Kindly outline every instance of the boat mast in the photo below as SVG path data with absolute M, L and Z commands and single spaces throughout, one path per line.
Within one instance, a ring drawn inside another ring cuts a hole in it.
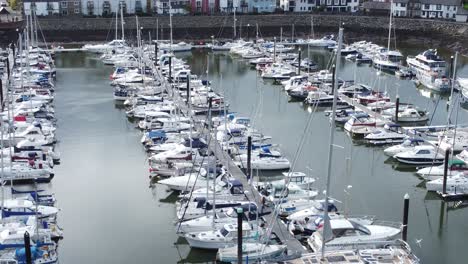
M 284 28 L 280 27 L 280 44 L 282 44 L 282 41 L 283 29 Z
M 313 16 L 311 16 L 311 36 L 314 40 L 315 39 L 314 28 L 313 20 Z
M 341 53 L 343 32 L 343 28 L 340 28 L 339 31 L 337 52 L 336 53 L 336 61 L 334 86 L 334 91 L 331 118 L 331 122 L 329 138 L 328 161 L 327 175 L 326 184 L 325 196 L 324 217 L 324 223 L 322 233 L 322 260 L 325 255 L 326 242 L 328 238 L 328 235 L 331 230 L 329 219 L 328 209 L 329 205 L 330 189 L 331 179 L 332 159 L 334 142 L 335 126 L 335 121 L 337 104 L 338 94 L 338 79 L 337 75 L 341 60 L 340 59 Z
M 173 35 L 172 20 L 172 12 L 171 1 L 169 0 L 169 12 L 170 28 L 170 51 L 172 52 L 173 39 Z
M 115 19 L 116 19 L 115 24 L 115 40 L 119 39 L 118 38 L 118 13 L 119 13 L 117 9 Z
M 124 21 L 123 10 L 123 6 L 124 5 L 120 4 L 121 21 L 122 39 L 123 40 L 125 40 L 124 33 Z
M 34 14 L 33 12 L 34 20 L 34 26 L 35 42 L 35 46 L 38 46 L 38 25 L 36 11 L 34 8 Z
M 389 26 L 388 42 L 387 49 L 387 60 L 389 60 L 390 45 L 391 39 L 392 22 L 392 12 L 393 0 L 391 0 L 390 3 L 391 3 L 390 7 L 390 11 Z
M 159 21 L 157 18 L 156 23 L 156 42 L 158 42 L 159 38 Z

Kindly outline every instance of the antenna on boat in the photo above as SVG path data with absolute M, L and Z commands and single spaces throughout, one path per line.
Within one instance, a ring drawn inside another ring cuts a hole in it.
M 335 129 L 336 107 L 337 109 L 338 92 L 333 93 L 333 100 L 331 118 L 331 122 L 329 138 L 328 161 L 327 174 L 325 195 L 324 218 L 324 223 L 322 231 L 322 250 L 321 254 L 322 260 L 325 256 L 326 243 L 331 235 L 331 230 L 328 210 L 330 193 L 331 178 L 332 160 L 334 140 Z M 337 76 L 337 73 L 340 68 L 340 64 L 341 62 L 340 58 L 342 45 L 343 32 L 343 28 L 341 26 L 339 30 L 338 41 L 338 45 L 336 55 L 336 59 L 335 76 Z M 338 78 L 335 78 L 333 85 L 336 92 L 338 88 Z

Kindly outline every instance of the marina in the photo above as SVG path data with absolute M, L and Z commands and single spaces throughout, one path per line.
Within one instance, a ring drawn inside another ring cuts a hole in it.
M 210 60 L 209 63 L 214 66 L 208 71 L 213 71 L 214 67 L 216 73 L 209 75 L 210 79 L 212 79 L 212 84 L 214 87 L 217 81 L 218 85 L 215 87 L 220 87 L 219 82 L 220 84 L 221 79 L 225 80 L 225 78 L 229 79 L 229 76 L 221 77 L 220 73 L 224 73 L 224 69 L 220 71 L 220 66 L 221 68 L 223 63 L 225 66 L 229 64 L 231 68 L 235 62 L 236 67 L 242 67 L 249 71 L 248 68 L 249 66 L 242 61 L 236 62 L 232 61 L 238 59 L 228 57 L 224 54 L 213 54 L 211 55 L 204 52 L 200 52 L 195 50 L 190 53 L 181 53 L 181 57 L 187 59 L 192 68 L 192 72 L 197 70 L 201 76 L 206 70 L 206 60 Z M 305 114 L 308 114 L 307 109 L 308 109 L 307 105 L 297 108 L 297 103 L 291 102 L 293 103 L 288 103 L 286 97 L 286 101 L 282 101 L 285 93 L 281 93 L 276 87 L 270 87 L 272 86 L 271 82 L 262 82 L 259 77 L 259 76 L 255 74 L 255 71 L 252 71 L 252 74 L 246 75 L 254 81 L 257 87 L 261 86 L 261 89 L 270 89 L 269 91 L 265 91 L 261 92 L 269 94 L 270 98 L 278 98 L 268 105 L 268 110 L 271 111 L 273 106 L 274 112 L 278 113 L 278 107 L 294 107 L 297 109 L 293 111 L 301 111 Z M 250 183 L 246 179 L 243 172 L 240 171 L 238 167 L 234 164 L 230 158 L 227 158 L 225 153 L 221 151 L 221 145 L 216 144 L 212 147 L 212 151 L 219 157 L 219 162 L 225 166 L 231 175 L 240 180 L 243 185 L 246 186 Z M 298 240 L 294 239 L 291 235 L 282 233 L 282 231 L 286 231 L 287 225 L 279 226 L 283 223 L 278 220 L 278 225 L 273 232 L 277 234 L 279 239 L 284 241 L 288 245 L 288 249 L 294 248 L 298 250 L 291 250 L 291 253 L 301 251 L 310 251 L 303 245 L 295 245 L 290 243 L 298 243 Z M 231 90 L 226 94 L 229 102 L 229 107 L 232 112 L 233 106 L 236 106 L 236 100 L 244 100 L 244 97 L 240 98 L 235 97 L 242 95 L 235 90 Z M 397 211 L 401 211 L 402 198 L 404 193 L 408 192 L 407 185 L 402 183 L 395 185 L 399 186 L 401 195 L 395 195 L 398 201 L 394 203 L 395 208 L 401 208 Z M 253 170 L 254 180 L 258 174 L 263 180 L 265 177 L 274 179 L 274 178 L 278 178 L 280 174 L 276 174 L 276 177 L 274 172 L 272 176 L 271 173 L 261 172 Z M 260 204 L 261 202 L 259 194 L 254 191 L 252 192 L 247 192 L 248 200 L 257 202 L 255 204 Z M 416 187 L 412 187 L 417 189 L 414 189 L 411 194 L 411 200 L 420 198 L 425 202 L 425 195 L 421 196 L 422 192 Z M 207 261 L 208 262 L 214 259 L 214 254 L 210 258 L 210 254 L 202 250 L 203 254 L 207 254 L 205 260 L 189 259 L 190 260 L 185 259 L 184 261 L 193 262 L 203 262 Z M 187 112 L 187 107 L 183 101 L 183 96 L 187 92 L 181 91 L 181 98 L 179 98 L 180 102 L 180 106 L 183 112 Z M 157 195 L 164 194 L 164 187 L 156 183 L 152 187 L 154 191 L 159 192 Z M 329 119 L 323 113 L 317 112 L 315 115 L 323 120 L 320 122 L 325 122 Z M 305 170 L 307 166 L 310 162 L 304 156 L 299 159 L 303 159 L 301 167 Z M 282 152 L 287 154 L 289 148 L 290 153 L 289 156 L 294 152 L 294 148 L 288 147 L 286 149 L 286 153 L 284 149 L 285 143 L 281 143 L 282 148 Z M 342 200 L 348 199 L 344 193 L 336 193 L 336 200 Z M 357 145 L 351 144 L 355 146 L 351 148 L 355 148 L 361 151 L 369 148 L 364 146 L 359 143 Z M 401 221 L 401 215 L 399 214 L 390 216 L 390 220 Z M 345 137 L 343 138 L 338 137 L 340 144 L 348 144 L 349 140 Z M 325 54 L 323 54 L 321 50 L 314 50 L 315 56 L 322 54 L 322 56 L 328 56 Z M 416 250 L 418 257 L 421 257 L 420 253 L 422 249 L 416 248 L 412 250 Z M 86 56 L 88 63 L 93 62 L 95 59 Z M 372 72 L 374 70 L 370 69 L 364 68 L 360 68 L 359 70 Z M 279 136 L 280 135 L 275 136 L 273 132 L 272 138 L 282 138 L 281 142 L 286 139 Z M 408 174 L 408 172 L 402 171 L 397 170 L 396 174 Z M 197 252 L 201 250 L 193 249 L 188 253 L 187 257 L 190 257 L 192 251 Z M 201 67 L 197 68 L 197 64 L 191 64 L 191 61 L 195 63 L 196 61 L 203 63 L 199 64 Z M 418 180 L 413 175 L 414 179 L 409 178 L 408 180 L 415 183 Z M 348 74 L 352 74 L 353 65 L 352 67 L 348 67 Z M 175 247 L 180 251 L 180 247 L 188 249 L 182 244 Z M 342 157 L 346 157 L 346 154 L 338 152 L 337 156 L 338 155 Z M 361 187 L 353 187 L 353 199 L 355 199 L 354 196 L 359 194 L 354 194 L 355 188 L 363 188 Z M 265 126 L 264 119 L 263 117 L 260 122 L 261 126 Z M 390 76 L 385 76 L 381 78 L 384 79 L 396 78 Z M 252 109 L 251 110 L 241 114 L 250 115 L 249 112 L 256 110 Z M 265 217 L 267 222 L 271 222 L 271 217 Z M 245 89 L 256 89 L 250 85 L 250 88 L 248 87 L 242 88 Z M 360 208 L 359 204 L 358 207 L 354 209 L 359 212 L 363 211 L 358 209 Z M 389 215 L 383 212 L 379 212 L 383 215 L 388 217 Z M 392 190 L 388 189 L 386 190 L 395 193 L 396 189 Z M 352 207 L 346 210 L 353 210 L 353 205 L 347 205 Z M 391 174 L 394 174 L 395 172 L 393 169 L 390 169 Z M 439 120 L 444 120 L 442 113 Z M 389 93 L 396 92 L 389 89 L 388 90 Z M 324 180 L 319 178 L 321 177 L 317 177 L 319 182 Z M 342 100 L 344 101 L 348 100 L 342 96 Z M 262 115 L 265 115 L 264 108 L 262 111 Z M 369 149 L 373 152 L 377 151 L 371 148 Z M 411 209 L 417 211 L 420 209 L 415 208 Z M 410 229 L 410 232 L 415 232 L 414 229 Z M 344 134 L 338 130 L 336 133 Z M 203 120 L 197 117 L 195 120 Z M 346 148 L 350 148 L 350 145 L 346 145 Z M 369 204 L 369 200 L 367 200 L 365 204 Z M 412 228 L 419 229 L 421 227 L 413 227 Z M 413 243 L 410 239 L 409 243 L 411 244 Z M 210 136 L 212 141 L 215 139 Z M 199 58 L 194 61 L 193 60 L 194 58 Z M 224 90 L 219 88 L 220 92 Z M 199 258 L 201 256 L 196 253 L 192 253 L 197 254 Z M 249 90 L 245 90 L 246 94 Z M 340 185 L 345 183 L 337 183 Z M 300 120 L 295 121 L 300 123 Z M 168 73 L 166 69 L 166 76 Z M 229 81 L 223 81 L 225 82 L 229 83 Z M 410 81 L 407 82 L 412 85 Z M 419 90 L 413 89 L 417 92 Z M 382 179 L 380 176 L 379 178 L 381 181 Z M 235 86 L 235 83 L 231 84 Z M 420 94 L 418 98 L 421 98 Z M 293 143 L 289 145 L 294 145 Z M 413 219 L 409 221 L 414 221 Z M 109 90 L 106 91 L 109 93 Z M 80 57 L 83 55 L 79 55 Z M 364 173 L 366 174 L 370 172 Z M 318 183 L 314 183 L 315 185 Z M 346 158 L 343 159 L 346 160 Z M 414 246 L 411 247 L 414 248 Z
M 144 36 L 137 17 L 134 37 L 124 30 L 123 8 L 115 14 L 115 38 L 107 43 L 86 44 L 79 48 L 41 48 L 35 16 L 26 16 L 27 26 L 16 43 L 3 51 L 2 106 L 2 217 L 0 263 L 248 263 L 458 263 L 466 257 L 463 248 L 466 229 L 468 185 L 468 145 L 466 81 L 468 74 L 468 60 L 459 54 L 425 47 L 391 45 L 392 15 L 389 24 L 389 39 L 386 47 L 364 40 L 343 43 L 347 32 L 341 27 L 334 36 L 314 37 L 285 39 L 282 28 L 279 37 L 261 39 L 257 25 L 255 37 L 240 39 L 234 34 L 233 42 L 219 43 L 212 37 L 210 44 L 173 41 L 171 16 L 169 41 Z

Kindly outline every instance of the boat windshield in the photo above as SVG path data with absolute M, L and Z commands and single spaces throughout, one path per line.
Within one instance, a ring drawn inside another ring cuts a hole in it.
M 226 237 L 229 233 L 229 231 L 224 228 L 223 227 L 220 231 L 220 232 L 222 235 L 222 236 Z

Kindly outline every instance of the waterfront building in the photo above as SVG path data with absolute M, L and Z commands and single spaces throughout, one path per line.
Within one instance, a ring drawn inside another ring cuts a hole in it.
M 369 15 L 384 15 L 386 16 L 390 14 L 391 3 L 390 2 L 378 1 L 367 1 L 369 2 L 364 2 L 361 7 L 362 12 Z
M 30 13 L 30 10 L 35 10 L 37 16 L 43 16 L 56 15 L 60 14 L 60 1 L 56 0 L 57 1 L 43 0 L 23 0 L 23 8 L 25 12 L 26 13 Z
M 116 11 L 120 11 L 120 6 L 122 5 L 124 15 L 125 14 L 139 14 L 144 13 L 151 12 L 151 7 L 152 3 L 144 0 L 81 0 L 81 13 L 86 16 L 112 16 Z
M 169 14 L 169 10 L 171 9 L 172 14 L 188 14 L 193 9 L 192 5 L 191 0 L 170 1 L 171 8 L 170 8 L 169 7 L 169 0 L 155 0 L 154 2 L 155 12 L 158 14 Z
M 316 5 L 316 1 L 314 0 L 280 0 L 280 8 L 285 11 L 292 12 L 310 12 L 315 9 Z
M 353 13 L 358 11 L 359 10 L 360 0 L 316 0 L 316 5 L 319 10 L 322 10 L 328 12 L 351 12 Z
M 457 13 L 459 9 L 463 9 L 462 4 L 462 0 L 394 0 L 392 4 L 392 11 L 394 16 L 399 17 L 416 17 L 436 19 L 446 19 L 455 20 Z
M 225 13 L 232 13 L 235 6 L 237 13 L 273 13 L 277 6 L 276 4 L 276 0 L 219 0 L 219 11 Z

